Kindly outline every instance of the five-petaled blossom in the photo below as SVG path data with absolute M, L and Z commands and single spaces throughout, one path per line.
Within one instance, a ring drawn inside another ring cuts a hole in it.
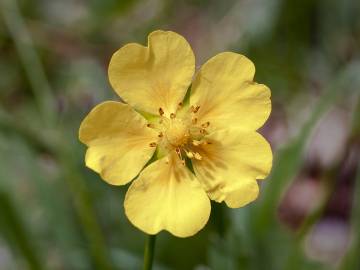
M 104 102 L 96 106 L 86 117 L 80 126 L 79 139 L 88 146 L 85 159 L 86 166 L 99 173 L 104 180 L 113 185 L 124 185 L 134 179 L 127 192 L 124 204 L 126 215 L 135 226 L 149 234 L 155 234 L 162 230 L 166 230 L 179 237 L 186 237 L 196 234 L 207 222 L 211 211 L 210 199 L 225 203 L 232 208 L 242 207 L 257 198 L 259 191 L 257 179 L 264 179 L 269 173 L 272 163 L 272 153 L 269 144 L 256 130 L 263 125 L 271 112 L 270 89 L 264 85 L 253 82 L 255 71 L 254 64 L 245 56 L 230 52 L 220 53 L 206 62 L 194 77 L 195 61 L 192 49 L 183 37 L 171 31 L 156 31 L 149 34 L 147 47 L 134 43 L 127 44 L 114 53 L 110 62 L 108 72 L 110 82 L 115 91 L 126 103 L 111 101 Z

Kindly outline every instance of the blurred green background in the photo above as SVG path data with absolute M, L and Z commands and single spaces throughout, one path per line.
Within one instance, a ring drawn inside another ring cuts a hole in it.
M 141 269 L 145 235 L 133 227 L 123 213 L 123 199 L 127 187 L 113 187 L 100 180 L 99 176 L 84 166 L 85 147 L 78 142 L 79 123 L 94 105 L 105 100 L 118 100 L 107 80 L 107 66 L 112 53 L 128 42 L 138 42 L 145 44 L 148 33 L 155 29 L 173 30 L 185 36 L 194 48 L 198 68 L 210 57 L 227 49 L 247 55 L 257 65 L 256 81 L 268 85 L 272 91 L 273 110 L 270 119 L 260 131 L 271 143 L 274 153 L 274 164 L 271 176 L 261 184 L 262 191 L 258 200 L 245 208 L 232 210 L 215 203 L 208 226 L 194 237 L 180 240 L 163 231 L 158 237 L 155 258 L 155 269 L 270 269 L 320 269 L 360 270 L 360 264 L 360 60 L 360 0 L 305 0 L 301 1 L 279 0 L 206 1 L 202 0 L 170 1 L 162 0 L 0 0 L 0 269 Z

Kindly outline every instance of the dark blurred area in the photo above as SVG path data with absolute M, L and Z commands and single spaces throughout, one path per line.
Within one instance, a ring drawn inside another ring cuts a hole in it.
M 214 204 L 209 224 L 193 238 L 178 239 L 163 231 L 158 237 L 155 258 L 155 269 L 260 269 L 275 270 L 318 269 L 360 270 L 360 0 L 305 0 L 301 1 L 277 0 L 206 1 L 202 0 L 171 1 L 157 0 L 0 0 L 0 269 L 141 269 L 145 235 L 131 225 L 124 215 L 123 200 L 127 187 L 111 187 L 83 165 L 85 148 L 78 140 L 78 129 L 81 121 L 94 105 L 106 100 L 119 100 L 108 83 L 107 66 L 112 53 L 126 43 L 137 42 L 145 45 L 148 34 L 155 29 L 173 30 L 187 38 L 195 53 L 198 67 L 215 54 L 229 50 L 246 55 L 254 62 L 257 70 L 255 80 L 271 87 L 273 108 L 270 119 L 260 131 L 271 143 L 274 154 L 272 175 L 262 182 L 259 200 L 244 208 L 228 209 L 224 204 Z

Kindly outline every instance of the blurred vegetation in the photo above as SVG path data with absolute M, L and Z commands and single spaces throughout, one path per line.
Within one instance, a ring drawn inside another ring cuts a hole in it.
M 275 159 L 271 176 L 261 184 L 262 190 L 259 199 L 247 207 L 231 210 L 220 204 L 214 204 L 209 224 L 196 236 L 185 239 L 176 238 L 165 232 L 159 234 L 155 256 L 155 269 L 328 269 L 354 270 L 360 269 L 360 138 L 360 2 L 356 0 L 306 0 L 302 1 L 276 0 L 209 1 L 201 0 L 172 1 L 160 0 L 50 0 L 0 0 L 0 269 L 140 269 L 142 263 L 144 235 L 128 222 L 123 211 L 123 201 L 126 188 L 109 186 L 84 166 L 84 146 L 79 143 L 77 134 L 80 121 L 94 105 L 108 99 L 118 100 L 107 80 L 107 64 L 112 53 L 124 44 L 131 42 L 145 43 L 147 34 L 154 29 L 171 29 L 184 35 L 193 46 L 199 66 L 216 53 L 229 50 L 244 54 L 254 61 L 257 68 L 256 81 L 266 84 L 272 89 L 273 112 L 268 122 L 260 131 L 272 144 Z

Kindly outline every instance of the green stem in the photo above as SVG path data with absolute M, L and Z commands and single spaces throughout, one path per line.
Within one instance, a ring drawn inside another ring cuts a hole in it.
M 154 255 L 155 249 L 155 245 L 156 235 L 148 235 L 148 237 L 145 244 L 144 257 L 144 261 L 143 270 L 151 270 L 152 268 Z

